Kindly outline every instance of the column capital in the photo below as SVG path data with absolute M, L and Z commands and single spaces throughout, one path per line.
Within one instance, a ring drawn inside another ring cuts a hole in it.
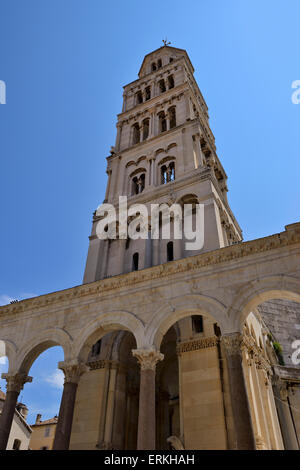
M 221 341 L 221 342 L 224 346 L 228 355 L 232 356 L 235 355 L 241 355 L 242 353 L 243 335 L 239 332 L 234 332 L 236 333 L 231 333 L 223 335 L 222 334 Z
M 287 402 L 288 396 L 289 395 L 288 390 L 288 384 L 284 381 L 280 379 L 281 378 L 275 376 L 273 379 L 273 385 L 275 385 L 276 386 L 279 393 L 279 395 L 280 399 L 284 402 Z
M 158 351 L 154 349 L 136 349 L 131 351 L 134 357 L 136 357 L 140 365 L 142 371 L 143 370 L 151 370 L 155 371 L 156 366 L 157 362 L 163 360 L 164 356 L 163 354 Z
M 64 383 L 73 383 L 78 384 L 80 379 L 81 375 L 88 370 L 89 370 L 88 366 L 86 364 L 75 361 L 67 362 L 62 361 L 58 363 L 58 368 L 62 370 L 65 374 L 65 378 Z
M 24 386 L 26 382 L 32 382 L 32 377 L 28 376 L 25 374 L 18 373 L 14 375 L 10 375 L 9 373 L 2 373 L 1 377 L 6 380 L 7 384 L 7 392 L 16 392 L 20 393 Z

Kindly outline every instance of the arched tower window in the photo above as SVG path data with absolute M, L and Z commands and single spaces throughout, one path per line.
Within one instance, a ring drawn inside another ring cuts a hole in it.
M 140 129 L 138 123 L 137 123 L 133 125 L 133 145 L 139 143 L 140 141 Z
M 161 183 L 163 184 L 167 183 L 167 168 L 165 165 L 161 167 Z
M 162 111 L 158 114 L 159 120 L 159 132 L 163 132 L 167 130 L 167 126 L 166 117 L 164 111 Z
M 132 181 L 132 193 L 133 195 L 138 194 L 138 182 L 137 184 L 138 178 L 136 177 L 134 177 Z
M 141 91 L 138 91 L 136 94 L 136 103 L 139 104 L 143 103 L 143 95 Z
M 173 75 L 172 75 L 168 77 L 168 88 L 170 89 L 174 88 L 175 84 L 174 83 L 174 79 Z
M 156 71 L 157 68 L 155 63 L 152 63 L 151 68 L 152 71 Z
M 135 176 L 132 180 L 132 195 L 140 194 L 144 189 L 145 187 L 145 175 L 143 172 L 142 174 Z
M 167 183 L 175 180 L 175 163 L 176 162 L 172 161 L 169 163 L 164 164 L 161 168 L 161 184 L 165 184 Z
M 163 67 L 162 66 L 162 60 L 160 59 L 158 59 L 157 66 L 159 68 Z
M 13 443 L 13 450 L 20 450 L 21 442 L 21 440 L 17 439 L 15 439 Z
M 92 350 L 91 355 L 94 356 L 98 356 L 100 354 L 101 346 L 101 342 L 102 340 L 101 339 L 99 340 L 92 346 Z
M 168 171 L 169 177 L 169 181 L 174 181 L 175 179 L 175 164 L 174 162 L 170 162 L 168 170 L 170 171 Z
M 175 126 L 176 128 L 176 110 L 175 106 L 169 109 L 169 115 L 170 125 L 170 129 L 174 128 Z
M 174 254 L 173 243 L 171 240 L 169 243 L 168 241 L 167 248 L 167 261 L 173 261 L 174 259 Z
M 162 79 L 158 82 L 160 93 L 162 93 L 166 91 L 166 87 L 164 79 Z
M 139 267 L 139 253 L 134 253 L 132 261 L 132 269 L 133 271 L 137 271 Z

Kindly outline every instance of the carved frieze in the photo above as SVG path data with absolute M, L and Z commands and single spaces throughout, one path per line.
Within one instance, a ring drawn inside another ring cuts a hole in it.
M 218 339 L 216 336 L 211 337 L 201 338 L 185 342 L 179 343 L 177 346 L 177 354 L 180 355 L 183 353 L 188 352 L 194 351 L 202 349 L 214 347 L 217 345 Z

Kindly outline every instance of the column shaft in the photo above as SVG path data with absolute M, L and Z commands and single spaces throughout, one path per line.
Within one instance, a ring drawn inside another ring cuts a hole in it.
M 279 417 L 280 424 L 285 450 L 299 450 L 299 446 L 297 440 L 294 424 L 292 419 L 291 412 L 288 401 L 288 391 L 285 383 L 281 383 L 279 380 L 279 383 L 274 386 L 274 395 L 276 399 L 276 405 Z
M 237 333 L 227 335 L 222 338 L 226 351 L 227 359 L 229 383 L 234 423 L 236 436 L 236 445 L 238 450 L 255 450 L 255 443 L 254 436 L 246 387 L 243 370 L 241 346 L 242 336 L 238 333 Z
M 134 356 L 137 357 L 141 367 L 140 382 L 139 410 L 138 427 L 137 450 L 155 450 L 155 429 L 156 425 L 155 402 L 155 375 L 156 363 L 162 360 L 164 356 L 159 352 L 154 349 L 137 349 L 132 351 Z
M 60 408 L 58 422 L 56 430 L 54 442 L 53 446 L 53 450 L 68 450 L 70 441 L 73 418 L 76 395 L 78 384 L 76 383 L 68 382 L 64 384 L 63 393 Z
M 155 450 L 155 371 L 153 370 L 147 369 L 145 370 L 141 370 L 140 385 L 139 408 L 138 432 L 137 450 Z
M 19 393 L 18 391 L 10 391 L 6 393 L 6 397 L 4 405 L 0 419 L 0 450 L 4 450 L 6 449 L 12 424 L 13 419 Z
M 53 450 L 68 450 L 71 436 L 73 418 L 75 403 L 77 389 L 80 378 L 83 373 L 88 370 L 87 365 L 74 361 L 67 363 L 61 362 L 57 365 L 65 373 L 65 379 L 58 420 L 53 446 Z
M 25 374 L 18 373 L 14 375 L 11 375 L 7 373 L 3 373 L 1 378 L 6 379 L 7 383 L 7 388 L 6 397 L 3 408 L 2 413 L 0 417 L 0 450 L 6 450 L 7 445 L 10 433 L 16 406 L 18 397 L 20 392 L 23 388 L 24 384 L 32 381 L 32 377 L 29 377 Z

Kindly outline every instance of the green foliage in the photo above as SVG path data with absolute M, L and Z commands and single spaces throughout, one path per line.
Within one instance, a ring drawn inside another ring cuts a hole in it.
M 273 347 L 275 352 L 278 359 L 278 361 L 280 365 L 284 365 L 283 354 L 282 356 L 283 349 L 280 343 L 276 341 L 273 341 Z
M 273 343 L 273 347 L 277 355 L 278 354 L 282 354 L 283 349 L 282 348 L 281 344 L 279 342 L 275 341 Z

